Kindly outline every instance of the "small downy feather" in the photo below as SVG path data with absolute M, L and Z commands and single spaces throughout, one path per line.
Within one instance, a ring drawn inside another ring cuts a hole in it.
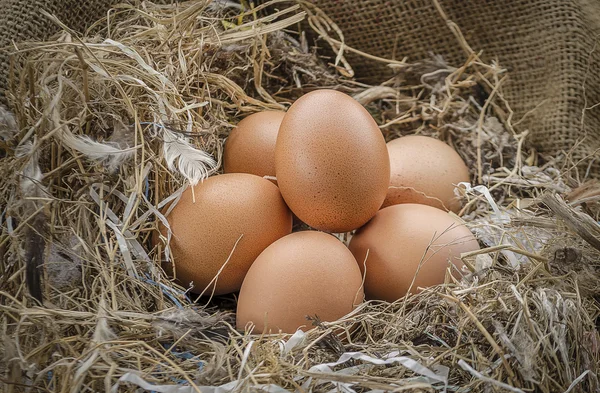
M 87 136 L 76 136 L 64 127 L 60 137 L 64 143 L 71 148 L 78 151 L 91 159 L 102 162 L 107 166 L 109 170 L 113 170 L 117 168 L 134 155 L 136 148 L 121 149 L 117 143 L 113 142 L 105 142 L 103 143 L 95 141 Z
M 20 179 L 20 188 L 21 192 L 24 197 L 41 197 L 44 190 L 41 185 L 42 177 L 42 173 L 38 163 L 38 153 L 33 151 L 33 144 L 30 140 L 21 144 L 15 149 L 15 156 L 20 158 L 29 156 L 29 159 L 22 171 Z M 35 203 L 33 202 L 29 202 L 30 205 Z M 36 210 L 35 208 L 30 213 Z
M 193 186 L 210 175 L 209 174 L 216 170 L 216 161 L 207 153 L 195 148 L 183 137 L 162 126 L 163 146 L 163 150 L 166 163 L 170 170 L 176 170 L 175 161 L 177 161 L 177 169 Z
M 15 119 L 12 113 L 2 105 L 0 105 L 0 140 L 5 141 L 11 140 L 17 132 L 17 127 Z
M 118 168 L 123 162 L 135 154 L 136 148 L 125 149 L 121 149 L 117 143 L 113 142 L 100 143 L 94 140 L 88 136 L 84 135 L 74 135 L 66 124 L 62 120 L 60 115 L 58 102 L 62 94 L 63 84 L 62 78 L 58 78 L 58 89 L 52 101 L 49 106 L 52 120 L 56 127 L 60 127 L 60 131 L 57 135 L 65 145 L 83 154 L 91 159 L 102 162 L 111 170 Z
M 242 5 L 238 2 L 231 1 L 225 0 L 216 0 L 209 3 L 207 8 L 212 12 L 219 11 L 229 8 L 238 9 L 238 10 L 242 10 Z

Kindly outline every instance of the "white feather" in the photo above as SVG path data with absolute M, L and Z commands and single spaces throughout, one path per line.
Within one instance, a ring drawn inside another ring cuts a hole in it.
M 169 169 L 173 171 L 178 170 L 192 185 L 196 185 L 200 181 L 208 177 L 210 173 L 216 170 L 216 161 L 207 153 L 195 148 L 182 136 L 178 135 L 162 126 L 163 145 L 163 149 L 165 160 Z
M 193 125 L 191 110 L 207 105 L 209 102 L 192 103 L 179 108 L 174 107 L 166 100 L 150 88 L 144 81 L 130 76 L 122 75 L 110 76 L 100 67 L 90 62 L 90 66 L 93 70 L 106 78 L 111 78 L 136 83 L 153 95 L 156 101 L 159 116 L 154 121 L 154 130 L 160 129 L 163 141 L 163 149 L 165 160 L 169 169 L 173 171 L 178 170 L 193 186 L 216 170 L 217 163 L 208 153 L 194 148 L 186 138 L 167 129 L 158 123 L 172 117 L 167 114 L 175 114 L 186 113 L 188 119 L 186 131 L 191 133 Z M 127 56 L 136 61 L 147 74 L 154 76 L 166 87 L 176 89 L 170 80 L 146 62 L 137 52 L 117 41 L 106 39 L 102 45 L 111 45 L 116 47 Z M 131 151 L 121 150 L 112 145 L 104 144 L 103 152 L 96 158 L 100 159 L 102 155 L 111 154 L 117 161 L 119 157 L 125 158 L 129 156 L 124 152 L 131 153 Z M 84 154 L 88 155 L 95 149 L 86 149 Z M 78 146 L 77 150 L 81 151 L 81 147 L 87 146 Z M 87 144 L 94 141 L 87 139 Z
M 229 8 L 234 8 L 239 10 L 243 9 L 240 3 L 226 0 L 214 0 L 208 4 L 208 10 L 213 11 L 211 12 L 220 11 Z
M 15 119 L 12 113 L 7 109 L 4 106 L 0 105 L 0 139 L 6 141 L 10 140 L 17 132 L 17 127 Z
M 28 141 L 23 142 L 17 146 L 14 153 L 16 158 L 22 158 L 28 156 L 32 153 L 33 144 L 30 140 L 26 140 Z
M 20 187 L 22 195 L 28 197 L 43 197 L 47 190 L 42 184 L 43 175 L 39 163 L 39 156 L 37 152 L 32 150 L 34 145 L 30 140 L 18 146 L 15 151 L 15 156 L 21 158 L 29 156 L 29 159 L 22 171 L 20 179 Z
M 51 114 L 51 118 L 55 127 L 60 127 L 60 131 L 57 135 L 65 145 L 83 154 L 89 158 L 103 162 L 110 170 L 114 170 L 135 153 L 136 148 L 126 149 L 120 149 L 118 144 L 109 142 L 105 143 L 98 142 L 85 135 L 81 136 L 77 136 L 72 133 L 67 125 L 62 120 L 60 115 L 58 102 L 62 94 L 63 84 L 62 78 L 58 78 L 58 87 L 54 97 L 49 106 Z
M 105 163 L 109 169 L 114 169 L 118 167 L 135 153 L 136 148 L 122 149 L 118 148 L 118 143 L 112 142 L 105 142 L 103 143 L 95 141 L 87 136 L 76 136 L 64 127 L 61 136 L 62 141 L 69 147 L 80 152 L 89 158 Z

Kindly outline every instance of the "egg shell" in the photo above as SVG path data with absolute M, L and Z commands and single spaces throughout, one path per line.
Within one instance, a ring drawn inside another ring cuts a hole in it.
M 232 130 L 225 143 L 223 157 L 224 173 L 248 173 L 263 177 L 268 176 L 275 177 L 275 148 L 279 127 L 286 112 L 272 111 L 264 111 L 249 115 L 238 123 L 237 127 Z
M 461 253 L 478 250 L 479 244 L 469 229 L 448 213 L 430 206 L 417 204 L 402 204 L 388 207 L 380 210 L 369 223 L 356 232 L 350 242 L 349 247 L 359 264 L 360 269 L 364 272 L 366 257 L 365 291 L 367 298 L 392 302 L 404 297 L 408 292 L 417 293 L 419 287 L 424 288 L 444 283 L 449 262 L 456 267 L 451 269 L 454 276 L 460 277 L 463 264 L 460 258 Z
M 317 90 L 302 96 L 290 107 L 281 124 L 275 150 L 276 177 L 283 197 L 290 208 L 299 219 L 316 229 L 331 232 L 346 232 L 358 228 L 369 220 L 380 207 L 386 195 L 390 176 L 389 159 L 384 139 L 376 123 L 367 111 L 356 101 L 346 94 L 332 90 Z
M 399 138 L 387 143 L 391 167 L 390 182 L 390 187 L 382 207 L 405 203 L 413 203 L 424 204 L 448 211 L 458 212 L 461 207 L 460 201 L 454 194 L 455 185 L 461 182 L 469 182 L 470 178 L 469 171 L 463 160 L 453 148 L 440 140 L 430 137 L 413 135 Z
M 275 332 L 293 333 L 299 328 L 306 331 L 312 327 L 312 323 L 305 316 L 318 316 L 321 321 L 334 321 L 351 312 L 355 306 L 363 301 L 362 277 L 356 261 L 348 249 L 334 236 L 322 232 L 312 231 L 294 232 L 278 240 L 261 253 L 248 272 L 239 294 L 237 310 L 237 329 L 244 329 L 250 321 L 255 325 L 254 333 Z
M 210 285 L 205 294 L 223 294 L 238 291 L 251 264 L 261 252 L 276 240 L 290 233 L 292 228 L 292 216 L 275 185 L 266 179 L 251 174 L 225 174 L 211 177 L 194 187 L 190 187 L 184 191 L 178 203 L 167 217 L 172 233 L 170 246 L 177 278 L 185 288 L 193 281 L 193 292 L 200 293 L 206 289 L 225 263 L 225 265 L 216 282 Z M 161 225 L 160 230 L 165 238 L 167 234 L 166 228 Z M 155 233 L 154 242 L 159 242 Z

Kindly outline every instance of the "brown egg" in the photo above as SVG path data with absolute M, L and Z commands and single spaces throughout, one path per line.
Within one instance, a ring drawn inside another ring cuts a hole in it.
M 317 90 L 304 95 L 291 106 L 281 123 L 275 151 L 276 174 L 281 193 L 289 207 L 300 220 L 317 229 L 329 232 L 348 232 L 366 223 L 380 207 L 385 197 L 389 183 L 389 158 L 383 137 L 375 121 L 362 106 L 348 95 L 332 90 Z
M 270 111 L 265 111 L 251 114 L 238 123 L 237 127 L 232 130 L 224 146 L 223 161 L 225 173 L 248 173 L 260 176 L 275 176 L 275 162 L 274 153 L 279 127 L 286 112 Z
M 193 292 L 201 293 L 208 287 L 205 294 L 223 294 L 239 290 L 246 273 L 257 256 L 274 241 L 290 233 L 292 228 L 292 217 L 276 186 L 266 179 L 251 174 L 226 174 L 211 177 L 193 188 L 188 188 L 167 218 L 173 233 L 170 244 L 177 279 L 186 287 L 193 281 Z M 161 225 L 160 231 L 166 238 L 166 229 Z M 216 285 L 212 282 L 222 267 L 223 268 L 216 281 Z M 153 241 L 158 242 L 157 235 Z
M 363 301 L 362 277 L 356 261 L 348 249 L 334 236 L 322 232 L 312 231 L 302 231 L 293 233 L 278 240 L 261 253 L 248 272 L 239 294 L 237 309 L 237 329 L 244 329 L 250 321 L 255 325 L 254 333 L 274 332 L 294 333 L 299 327 L 306 331 L 312 327 L 312 323 L 305 316 L 317 317 L 322 321 L 334 321 L 351 312 L 355 306 Z
M 421 136 L 406 136 L 391 141 L 387 144 L 391 166 L 390 187 L 382 207 L 404 203 L 415 203 L 429 205 L 440 209 L 458 212 L 461 207 L 459 199 L 454 194 L 455 185 L 461 182 L 469 182 L 470 178 L 468 168 L 453 148 L 441 141 L 431 137 Z
M 370 250 L 366 261 L 365 292 L 368 299 L 385 300 L 391 302 L 398 300 L 409 292 L 416 293 L 419 287 L 428 287 L 444 283 L 447 269 L 450 261 L 455 267 L 451 269 L 454 275 L 459 277 L 463 264 L 460 258 L 461 253 L 478 250 L 479 246 L 471 231 L 449 214 L 441 210 L 426 205 L 412 204 L 402 204 L 388 207 L 379 211 L 369 223 L 356 232 L 350 243 L 349 248 L 354 255 L 362 271 L 364 271 L 366 252 Z

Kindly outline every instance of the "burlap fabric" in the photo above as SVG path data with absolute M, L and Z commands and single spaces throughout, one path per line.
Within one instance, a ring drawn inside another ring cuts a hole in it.
M 58 27 L 39 11 L 44 10 L 55 15 L 70 27 L 77 31 L 82 31 L 89 25 L 103 16 L 114 1 L 108 0 L 0 0 L 0 103 L 6 105 L 5 90 L 7 86 L 7 82 L 9 67 L 9 60 L 8 55 L 11 49 L 11 43 L 30 40 L 42 40 L 58 30 Z
M 5 93 L 8 81 L 9 63 L 9 52 L 15 48 L 10 46 L 14 42 L 33 40 L 44 40 L 59 30 L 58 26 L 41 13 L 42 9 L 54 15 L 72 29 L 78 32 L 82 32 L 94 22 L 105 16 L 111 5 L 120 2 L 117 0 L 0 0 L 0 104 L 7 105 Z M 171 3 L 177 0 L 155 0 L 154 3 Z
M 448 19 L 456 23 L 475 52 L 482 50 L 487 61 L 494 59 L 510 71 L 510 78 L 503 91 L 515 113 L 513 123 L 529 113 L 519 125 L 518 130 L 530 130 L 533 141 L 540 151 L 553 155 L 570 150 L 579 142 L 573 153 L 575 161 L 594 156 L 590 168 L 594 177 L 600 177 L 600 106 L 587 110 L 582 125 L 582 110 L 600 102 L 600 46 L 595 48 L 600 32 L 600 0 L 438 0 Z M 411 62 L 429 58 L 430 53 L 442 54 L 450 64 L 459 66 L 466 60 L 465 53 L 431 0 L 382 0 L 348 1 L 315 0 L 316 4 L 337 23 L 344 33 L 346 44 L 379 57 L 402 59 L 406 55 Z M 358 76 L 373 80 L 380 80 L 391 72 L 384 65 L 347 54 Z M 585 173 L 589 159 L 580 167 Z
M 600 99 L 600 48 L 594 46 L 600 32 L 600 0 L 439 0 L 449 19 L 457 24 L 474 51 L 484 50 L 484 59 L 498 59 L 501 65 L 510 71 L 510 80 L 504 88 L 505 95 L 515 112 L 514 122 L 528 114 L 519 125 L 520 130 L 530 130 L 533 141 L 541 151 L 553 155 L 570 150 L 580 141 L 573 154 L 575 160 L 596 155 L 596 160 L 589 166 L 593 175 L 600 177 L 600 106 L 593 107 Z M 383 57 L 408 58 L 410 62 L 430 57 L 430 53 L 442 54 L 450 64 L 461 65 L 465 59 L 464 52 L 431 0 L 313 0 L 344 30 L 346 43 L 363 51 Z M 45 38 L 57 28 L 38 11 L 44 9 L 55 15 L 75 30 L 82 30 L 93 21 L 104 16 L 112 0 L 0 0 L 0 48 L 8 48 L 13 41 Z M 358 77 L 376 81 L 384 79 L 391 72 L 381 64 L 349 55 Z M 8 66 L 6 49 L 0 49 L 0 101 L 5 103 L 3 92 L 6 87 Z M 586 105 L 593 108 L 586 111 L 583 123 L 582 112 Z

